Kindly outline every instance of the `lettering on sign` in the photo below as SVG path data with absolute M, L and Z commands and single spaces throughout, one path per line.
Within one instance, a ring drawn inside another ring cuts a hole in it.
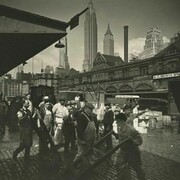
M 180 72 L 176 72 L 178 73 L 171 73 L 167 74 L 155 75 L 154 74 L 153 79 L 162 79 L 166 78 L 179 77 L 180 76 Z

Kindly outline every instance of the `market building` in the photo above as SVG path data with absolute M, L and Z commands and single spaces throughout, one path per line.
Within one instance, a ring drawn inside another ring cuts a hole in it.
M 109 65 L 110 63 L 114 61 L 114 56 L 104 56 L 100 53 L 98 53 L 94 61 L 92 71 L 88 72 L 80 73 L 76 75 L 71 76 L 70 74 L 59 81 L 59 90 L 65 90 L 65 89 L 86 91 L 89 89 L 83 85 L 89 84 L 96 90 L 98 89 L 106 93 L 125 94 L 133 94 L 138 95 L 141 97 L 157 97 L 161 98 L 168 99 L 168 82 L 173 79 L 180 79 L 180 39 L 171 44 L 166 48 L 153 57 L 141 60 L 137 60 L 132 62 L 127 63 L 123 61 Z

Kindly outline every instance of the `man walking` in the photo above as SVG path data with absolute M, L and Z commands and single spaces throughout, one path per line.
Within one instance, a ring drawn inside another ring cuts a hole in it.
M 2 95 L 0 95 L 0 133 L 4 135 L 5 133 L 5 124 L 7 112 L 8 107 L 7 106 L 3 100 L 2 97 Z
M 32 124 L 32 118 L 30 110 L 28 109 L 29 107 L 29 101 L 27 100 L 23 100 L 23 107 L 19 110 L 17 114 L 18 120 L 19 129 L 20 133 L 20 143 L 18 148 L 14 151 L 13 156 L 13 160 L 17 161 L 17 155 L 22 151 L 25 149 L 24 160 L 26 163 L 29 162 L 30 153 L 30 149 L 32 145 L 32 129 L 33 131 Z
M 130 171 L 129 167 L 132 167 L 136 173 L 139 180 L 145 180 L 145 174 L 142 169 L 141 164 L 141 158 L 140 151 L 138 147 L 139 146 L 142 144 L 142 138 L 139 133 L 135 128 L 130 125 L 129 126 L 126 122 L 127 118 L 125 114 L 123 113 L 121 113 L 116 116 L 117 122 L 117 131 L 118 133 L 116 134 L 119 141 L 119 143 L 128 138 L 128 139 L 122 146 L 120 150 L 117 158 L 117 162 L 116 166 L 117 170 L 117 174 L 118 180 L 130 180 L 131 178 Z
M 129 105 L 125 105 L 123 109 L 124 114 L 126 115 L 127 119 L 126 123 L 129 125 L 133 126 L 133 123 L 134 119 L 140 116 L 149 110 L 147 109 L 141 112 L 136 114 L 132 113 L 132 107 Z
M 64 138 L 62 130 L 63 125 L 64 121 L 68 116 L 69 112 L 67 108 L 65 106 L 65 98 L 61 97 L 59 98 L 59 102 L 54 105 L 52 110 L 53 112 L 53 113 L 55 120 L 55 127 L 54 142 L 57 147 L 62 144 L 64 143 Z
M 41 139 L 39 139 L 39 150 L 40 156 L 42 156 L 46 155 L 49 149 L 49 143 L 50 143 L 48 139 L 53 136 L 54 128 L 53 130 L 54 124 L 54 122 L 52 110 L 53 105 L 49 102 L 49 97 L 47 96 L 44 97 L 44 101 L 39 107 L 39 114 L 38 112 L 39 118 L 39 122 L 38 124 L 39 130 L 41 134 Z
M 109 133 L 113 128 L 114 116 L 114 114 L 111 108 L 110 103 L 106 104 L 105 105 L 105 109 L 106 107 L 104 117 L 102 123 L 103 121 L 104 127 L 104 133 L 105 135 Z M 112 137 L 110 134 L 106 139 L 106 145 L 108 150 L 112 148 Z

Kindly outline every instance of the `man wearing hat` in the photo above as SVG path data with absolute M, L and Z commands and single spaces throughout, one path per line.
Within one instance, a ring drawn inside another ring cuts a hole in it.
M 65 136 L 64 151 L 65 155 L 68 155 L 69 151 L 69 146 L 71 143 L 71 151 L 74 151 L 75 149 L 76 132 L 75 131 L 75 119 L 73 111 L 74 111 L 73 108 L 73 104 L 72 104 L 73 102 L 72 101 L 68 101 L 67 105 L 66 103 L 67 110 L 68 108 L 69 113 L 67 117 L 66 119 L 65 117 L 63 124 L 63 129 L 62 127 L 64 138 Z
M 48 141 L 45 141 L 48 135 L 46 133 L 48 130 L 49 135 L 52 136 L 54 131 L 53 128 L 54 124 L 54 120 L 52 110 L 53 105 L 50 102 L 49 96 L 45 96 L 44 95 L 43 100 L 44 101 L 39 104 L 38 119 L 37 124 L 40 129 L 41 135 L 44 139 L 44 141 L 43 142 L 40 138 L 39 141 L 39 150 L 40 156 L 42 156 L 47 153 L 48 149 L 49 143 Z M 46 132 L 45 128 L 46 126 L 47 130 Z M 44 125 L 42 124 L 43 122 L 44 124 Z
M 124 114 L 126 115 L 127 119 L 126 123 L 132 126 L 133 126 L 133 120 L 144 113 L 148 111 L 148 109 L 145 110 L 137 114 L 132 113 L 132 107 L 129 105 L 125 105 L 123 109 Z
M 85 152 L 90 148 L 91 148 L 95 141 L 96 135 L 96 125 L 93 118 L 92 114 L 94 107 L 91 103 L 86 103 L 83 110 L 82 111 L 78 116 L 77 119 L 77 138 L 78 152 L 74 160 L 74 162 Z
M 105 136 L 107 134 L 113 129 L 114 115 L 113 111 L 112 111 L 110 103 L 106 103 L 105 106 L 106 110 L 105 108 L 105 112 L 104 117 L 102 123 L 103 121 L 104 127 L 104 132 Z M 110 134 L 106 139 L 106 143 L 107 149 L 111 149 L 112 147 L 112 138 Z
M 18 123 L 20 132 L 20 142 L 19 146 L 13 153 L 13 160 L 16 161 L 17 161 L 17 155 L 22 151 L 25 149 L 24 160 L 27 164 L 29 162 L 30 154 L 30 149 L 32 145 L 33 138 L 31 137 L 33 136 L 32 134 L 33 130 L 32 117 L 31 113 L 28 108 L 29 106 L 29 101 L 27 100 L 22 100 L 22 108 L 18 111 L 17 115 L 18 119 Z
M 62 129 L 64 119 L 68 117 L 69 112 L 67 108 L 66 106 L 65 108 L 65 99 L 64 97 L 60 97 L 59 100 L 59 102 L 54 105 L 52 110 L 53 112 L 53 113 L 55 120 L 55 127 L 54 142 L 56 146 L 57 144 L 57 146 L 63 143 L 64 143 L 64 139 Z
M 119 141 L 120 144 L 123 140 L 128 139 L 126 142 L 124 142 L 118 154 L 116 166 L 117 172 L 117 178 L 120 180 L 131 180 L 130 169 L 131 166 L 136 173 L 139 180 L 145 180 L 145 174 L 141 166 L 141 157 L 139 147 L 142 143 L 142 138 L 139 133 L 135 128 L 130 125 L 129 126 L 126 122 L 127 118 L 125 114 L 124 113 L 120 113 L 116 116 L 117 124 L 117 132 L 116 136 Z

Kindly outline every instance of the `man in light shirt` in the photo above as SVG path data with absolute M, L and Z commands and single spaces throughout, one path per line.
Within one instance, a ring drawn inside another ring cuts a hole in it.
M 62 131 L 63 119 L 67 118 L 67 117 L 69 113 L 68 109 L 65 106 L 65 98 L 61 98 L 63 97 L 59 98 L 59 102 L 54 105 L 52 110 L 53 112 L 53 113 L 55 120 L 55 127 L 54 142 L 55 145 L 59 145 L 64 143 L 64 139 Z

